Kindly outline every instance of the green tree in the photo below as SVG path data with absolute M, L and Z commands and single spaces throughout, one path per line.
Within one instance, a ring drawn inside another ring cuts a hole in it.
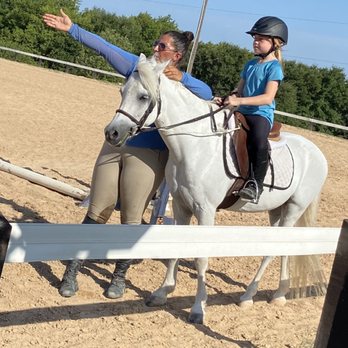
M 223 42 L 216 44 L 209 42 L 200 44 L 197 53 L 193 69 L 193 74 L 208 83 L 212 88 L 215 95 L 221 96 L 226 95 L 234 89 L 240 78 L 240 74 L 246 61 L 252 57 L 251 53 L 244 49 L 240 49 L 239 47 Z
M 78 11 L 79 1 L 73 0 L 38 0 L 34 1 L 26 0 L 0 0 L 0 44 L 7 47 L 22 50 L 31 53 L 50 56 L 52 52 L 55 54 L 59 51 L 59 60 L 70 56 L 74 49 L 70 50 L 71 46 L 69 43 L 65 44 L 66 39 L 64 35 L 47 30 L 44 25 L 42 19 L 43 12 L 58 12 L 61 7 L 69 10 L 72 14 L 72 18 L 76 17 Z M 26 57 L 21 57 L 17 60 L 33 61 L 33 59 Z M 62 57 L 62 47 L 67 48 L 67 52 Z M 58 51 L 56 47 L 61 47 Z

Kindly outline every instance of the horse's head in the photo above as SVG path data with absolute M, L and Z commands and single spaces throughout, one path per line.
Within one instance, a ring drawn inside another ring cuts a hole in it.
M 141 54 L 136 68 L 121 90 L 122 101 L 119 109 L 117 109 L 114 118 L 106 127 L 104 131 L 106 140 L 112 145 L 119 146 L 124 145 L 127 139 L 137 134 L 146 127 L 154 123 L 160 112 L 159 83 L 159 77 L 168 63 L 157 63 L 154 58 L 148 59 L 142 54 Z

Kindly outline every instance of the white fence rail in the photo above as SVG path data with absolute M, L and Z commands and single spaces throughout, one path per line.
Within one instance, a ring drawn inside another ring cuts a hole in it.
M 302 116 L 275 110 L 275 114 L 278 114 L 284 116 L 301 120 L 311 123 L 319 124 L 334 128 L 343 130 L 348 131 L 348 127 L 331 123 L 324 121 L 318 120 L 311 118 L 309 118 Z
M 32 57 L 35 58 L 50 61 L 57 63 L 75 67 L 107 75 L 119 77 L 124 78 L 122 75 L 94 68 L 64 61 L 46 57 L 17 50 L 0 46 L 0 50 L 3 50 Z M 311 123 L 319 124 L 334 128 L 343 130 L 348 131 L 348 127 L 327 122 L 319 120 L 313 118 L 309 118 L 302 116 L 284 112 L 276 110 L 275 113 L 284 116 L 301 120 Z
M 51 58 L 43 56 L 25 52 L 14 49 L 4 47 L 0 46 L 0 50 L 3 50 L 32 57 L 35 58 L 50 61 L 61 64 L 78 68 L 103 74 L 117 77 L 124 78 L 124 76 L 117 73 L 110 72 L 103 70 L 89 67 L 74 63 L 64 61 Z
M 74 259 L 144 259 L 148 258 L 155 259 L 182 258 L 209 257 L 301 255 L 324 254 L 331 254 L 335 253 L 340 233 L 340 228 L 313 228 L 303 227 L 289 228 L 285 227 L 209 226 L 140 225 L 98 225 L 27 223 L 13 223 L 7 254 L 5 261 L 11 263 L 41 261 Z

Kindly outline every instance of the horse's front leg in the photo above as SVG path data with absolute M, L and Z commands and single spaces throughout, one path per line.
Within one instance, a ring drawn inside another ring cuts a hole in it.
M 203 324 L 205 311 L 205 307 L 207 299 L 206 286 L 205 288 L 206 276 L 206 272 L 208 265 L 208 258 L 196 258 L 195 263 L 197 271 L 198 280 L 197 289 L 194 305 L 192 306 L 191 311 L 189 317 L 189 321 L 192 323 Z
M 285 297 L 288 292 L 289 292 L 290 286 L 289 269 L 288 256 L 282 256 L 281 259 L 281 263 L 280 278 L 279 285 L 278 289 L 273 296 L 271 302 L 272 304 L 283 305 L 287 302 Z
M 158 289 L 154 291 L 146 301 L 146 306 L 160 306 L 166 304 L 167 300 L 167 295 L 175 290 L 177 275 L 179 259 L 168 259 L 167 269 L 165 278 L 162 284 Z
M 176 284 L 178 268 L 179 260 L 177 259 L 168 259 L 167 262 L 167 269 L 166 273 L 165 278 L 162 284 L 158 289 L 154 291 L 146 301 L 146 305 L 151 306 L 158 306 L 166 304 L 168 294 L 173 292 L 175 288 Z M 173 206 L 174 217 L 177 224 L 184 225 L 188 225 L 193 214 L 181 203 L 180 197 L 177 198 L 173 197 L 174 198 L 172 202 Z
M 189 322 L 193 323 L 202 324 L 204 320 L 205 308 L 207 299 L 206 284 L 206 273 L 208 266 L 208 258 L 196 258 L 195 262 L 197 273 L 197 290 L 196 294 L 195 301 L 191 309 L 189 317 Z M 216 208 L 211 206 L 208 210 L 206 206 L 206 209 L 198 209 L 193 213 L 197 218 L 199 225 L 214 225 L 214 220 Z
M 249 284 L 245 293 L 240 297 L 240 301 L 239 306 L 244 308 L 253 305 L 253 297 L 256 295 L 258 288 L 259 283 L 266 269 L 269 264 L 274 258 L 273 256 L 267 256 L 269 257 L 264 257 L 260 266 L 254 278 L 250 284 Z

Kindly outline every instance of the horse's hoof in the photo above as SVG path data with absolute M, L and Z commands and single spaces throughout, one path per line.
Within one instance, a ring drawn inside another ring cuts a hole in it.
M 238 304 L 239 307 L 243 309 L 246 309 L 252 307 L 254 302 L 252 301 L 254 300 L 243 300 L 245 301 L 240 301 Z
M 166 298 L 163 298 L 156 296 L 151 295 L 145 302 L 146 306 L 150 307 L 154 307 L 161 306 L 165 305 L 167 301 Z
M 279 297 L 277 298 L 273 298 L 270 302 L 270 304 L 280 306 L 284 306 L 286 303 L 286 298 L 284 297 Z
M 190 323 L 199 324 L 203 324 L 203 318 L 204 320 L 203 314 L 199 313 L 192 313 L 190 314 L 188 319 Z

